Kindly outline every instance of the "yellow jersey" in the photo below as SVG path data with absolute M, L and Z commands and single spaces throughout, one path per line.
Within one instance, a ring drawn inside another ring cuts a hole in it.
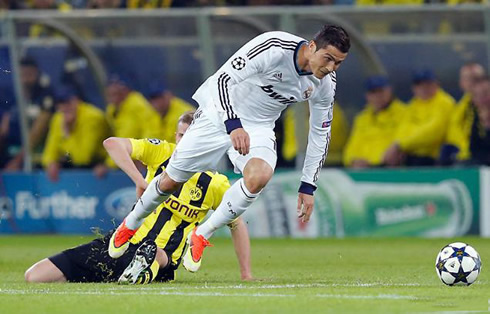
M 154 122 L 151 118 L 152 110 L 151 106 L 141 93 L 134 91 L 133 90 L 117 108 L 115 104 L 109 104 L 106 109 L 106 116 L 114 136 L 124 138 L 133 138 L 154 137 L 151 132 L 157 128 Z M 106 162 L 110 167 L 117 167 L 110 157 Z
M 354 160 L 364 159 L 368 161 L 370 165 L 376 166 L 382 164 L 384 154 L 390 145 L 394 142 L 396 130 L 406 111 L 406 107 L 404 103 L 397 99 L 391 102 L 387 108 L 376 113 L 369 103 L 364 110 L 356 116 L 351 134 L 345 148 L 343 158 L 343 162 L 345 166 L 350 166 Z
M 100 161 L 104 160 L 106 155 L 102 144 L 103 140 L 109 136 L 109 128 L 105 119 L 103 111 L 90 104 L 80 102 L 77 109 L 77 115 L 74 127 L 68 135 L 64 135 L 63 124 L 63 114 L 60 112 L 56 112 L 51 120 L 46 143 L 43 153 L 42 160 L 42 165 L 46 166 L 53 162 L 62 162 L 64 157 L 72 166 L 91 166 Z
M 459 151 L 455 157 L 459 160 L 466 160 L 471 157 L 470 148 L 470 140 L 475 113 L 473 108 L 471 95 L 467 93 L 462 97 L 451 116 L 446 140 L 447 143 L 453 145 L 459 149 Z
M 158 247 L 162 248 L 170 259 L 173 266 L 178 265 L 184 252 L 186 239 L 189 232 L 203 220 L 209 210 L 217 208 L 230 184 L 227 177 L 221 174 L 208 171 L 207 172 L 197 173 L 188 180 L 179 190 L 175 192 L 151 214 L 145 219 L 142 225 L 131 239 L 130 243 L 137 244 L 151 239 L 155 241 Z M 156 139 L 130 139 L 132 147 L 131 158 L 141 161 L 147 166 L 147 172 L 145 180 L 149 182 L 164 170 L 167 165 L 176 145 Z
M 155 125 L 154 129 L 147 129 L 144 136 L 149 138 L 154 137 L 171 143 L 175 143 L 175 131 L 177 128 L 178 120 L 181 115 L 189 111 L 197 109 L 182 99 L 177 97 L 173 97 L 170 102 L 169 108 L 165 116 L 161 117 L 159 113 L 152 108 L 151 113 L 152 125 Z
M 438 158 L 440 149 L 446 137 L 450 113 L 454 111 L 455 102 L 453 98 L 443 90 L 439 88 L 434 97 L 428 100 L 423 100 L 418 98 L 414 98 L 409 102 L 406 113 L 397 130 L 395 138 L 403 151 L 409 154 L 421 157 L 430 157 L 436 159 Z

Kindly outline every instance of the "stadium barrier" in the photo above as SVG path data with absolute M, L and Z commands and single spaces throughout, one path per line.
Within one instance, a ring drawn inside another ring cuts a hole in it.
M 256 203 L 244 215 L 252 237 L 334 237 L 357 236 L 405 236 L 452 237 L 468 234 L 490 236 L 490 199 L 486 192 L 490 187 L 490 168 L 470 168 L 462 169 L 375 170 L 363 171 L 345 171 L 326 168 L 318 182 L 315 210 L 310 223 L 302 224 L 296 217 L 297 189 L 301 172 L 287 171 L 277 173 Z M 90 171 L 64 171 L 56 183 L 50 182 L 43 172 L 28 174 L 2 174 L 0 185 L 0 233 L 54 233 L 85 234 L 109 231 L 116 226 L 128 212 L 136 199 L 134 186 L 122 172 L 114 172 L 99 180 Z M 225 227 L 218 235 L 227 236 L 228 232 Z

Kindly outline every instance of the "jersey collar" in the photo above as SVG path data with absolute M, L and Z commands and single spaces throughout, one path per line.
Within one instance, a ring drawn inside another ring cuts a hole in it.
M 304 71 L 300 70 L 300 69 L 297 62 L 298 57 L 298 53 L 301 47 L 309 42 L 306 41 L 304 40 L 300 42 L 299 42 L 296 48 L 295 49 L 293 56 L 293 60 L 295 68 L 296 71 L 298 75 L 302 76 L 307 75 L 312 75 L 313 73 L 309 71 Z

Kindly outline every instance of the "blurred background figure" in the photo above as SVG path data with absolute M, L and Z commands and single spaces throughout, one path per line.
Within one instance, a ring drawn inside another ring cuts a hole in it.
M 151 125 L 157 125 L 156 130 L 147 130 L 146 133 L 147 137 L 155 137 L 161 140 L 165 140 L 171 143 L 175 143 L 175 132 L 179 118 L 183 114 L 189 111 L 196 110 L 193 106 L 182 99 L 177 97 L 169 90 L 167 88 L 163 82 L 152 82 L 150 86 L 148 95 L 149 101 L 154 110 L 152 112 L 152 120 Z
M 282 112 L 280 118 L 276 120 L 274 129 L 276 137 L 277 147 L 277 166 L 280 168 L 294 168 L 296 165 L 296 159 L 299 147 L 298 146 L 296 128 L 297 122 L 294 107 L 289 106 L 286 110 Z M 333 112 L 334 118 L 332 122 L 332 137 L 329 146 L 327 158 L 325 162 L 325 166 L 337 166 L 342 164 L 342 155 L 344 147 L 348 137 L 349 127 L 347 119 L 339 104 L 335 102 Z M 309 114 L 306 110 L 306 115 L 303 117 L 306 122 L 305 134 L 307 134 L 309 126 Z M 303 104 L 296 104 L 301 106 Z
M 470 153 L 469 149 L 471 132 L 475 116 L 475 107 L 472 92 L 476 82 L 485 77 L 485 70 L 482 65 L 473 62 L 463 65 L 460 70 L 459 85 L 464 94 L 458 103 L 454 111 L 451 115 L 451 120 L 449 124 L 446 142 L 441 151 L 440 162 L 444 165 L 448 165 L 470 159 Z
M 0 0 L 0 11 L 5 10 L 9 10 L 22 9 L 25 5 L 22 1 L 14 0 Z
M 371 76 L 366 81 L 366 108 L 355 117 L 355 121 L 348 141 L 344 151 L 343 162 L 346 167 L 361 168 L 377 166 L 383 166 L 384 162 L 383 158 L 386 151 L 393 142 L 395 138 L 395 133 L 405 113 L 406 109 L 405 104 L 395 97 L 389 79 L 385 76 Z
M 94 172 L 98 178 L 102 176 L 106 173 L 106 168 L 103 163 L 106 158 L 105 151 L 102 144 L 103 140 L 110 135 L 108 126 L 103 111 L 90 104 L 82 102 L 76 94 L 73 88 L 65 86 L 58 89 L 55 99 L 57 110 L 50 124 L 48 138 L 44 149 L 42 161 L 43 166 L 46 170 L 48 176 L 51 181 L 57 181 L 59 177 L 59 172 L 61 168 L 94 168 Z
M 120 0 L 88 0 L 87 3 L 87 8 L 92 9 L 108 9 L 121 8 L 122 6 L 122 1 Z
M 123 74 L 111 74 L 106 89 L 106 95 L 108 103 L 106 110 L 106 117 L 112 132 L 112 135 L 117 137 L 132 138 L 155 137 L 158 133 L 158 126 L 152 118 L 154 111 L 145 97 L 139 92 L 133 89 L 131 79 L 127 76 Z M 117 167 L 109 157 L 106 162 L 113 167 Z
M 412 85 L 413 96 L 408 105 L 407 110 L 397 130 L 394 143 L 388 148 L 384 156 L 384 161 L 387 166 L 397 166 L 401 165 L 412 166 L 428 166 L 435 165 L 436 160 L 439 156 L 441 147 L 446 136 L 450 113 L 454 110 L 455 102 L 453 98 L 441 88 L 437 79 L 432 70 L 425 69 L 414 72 L 413 76 Z
M 49 0 L 30 0 L 25 2 L 27 3 L 26 9 L 37 10 L 58 10 L 64 12 L 70 11 L 72 6 L 67 3 L 63 1 Z M 46 37 L 56 35 L 57 32 L 39 24 L 32 24 L 29 29 L 29 37 Z
M 469 142 L 470 158 L 470 163 L 481 165 L 490 165 L 490 77 L 486 77 L 479 80 L 474 83 L 473 94 L 474 103 L 476 111 L 476 114 L 473 120 Z
M 34 164 L 40 164 L 40 157 L 48 129 L 50 119 L 55 111 L 53 100 L 53 93 L 49 76 L 41 72 L 35 60 L 29 57 L 25 57 L 21 60 L 20 73 L 20 77 L 24 99 L 27 105 L 25 109 L 29 131 L 30 146 L 33 151 L 33 160 Z M 6 170 L 13 171 L 22 170 L 24 153 L 21 148 L 22 146 L 20 126 L 20 114 L 17 104 L 11 108 L 9 114 L 9 121 L 4 123 L 4 131 L 7 132 L 8 144 L 8 153 L 12 158 L 6 166 Z

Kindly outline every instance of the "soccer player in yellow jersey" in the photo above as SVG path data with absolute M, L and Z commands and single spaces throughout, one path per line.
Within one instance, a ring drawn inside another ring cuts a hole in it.
M 27 282 L 47 282 L 60 281 L 83 282 L 105 282 L 118 281 L 122 283 L 148 283 L 153 280 L 166 281 L 175 279 L 175 271 L 179 265 L 184 251 L 187 235 L 197 224 L 203 220 L 208 210 L 216 208 L 220 203 L 224 193 L 230 186 L 227 178 L 223 175 L 211 172 L 205 172 L 196 174 L 153 213 L 148 216 L 131 240 L 127 251 L 118 259 L 112 259 L 107 252 L 108 242 L 112 234 L 75 248 L 69 249 L 35 264 L 26 271 L 25 278 Z M 138 196 L 142 194 L 153 177 L 163 171 L 176 145 L 155 139 L 142 139 L 110 138 L 103 143 L 107 150 L 114 160 L 130 177 L 135 182 Z M 242 280 L 248 280 L 252 278 L 250 264 L 250 247 L 248 233 L 245 223 L 238 218 L 229 225 L 240 266 Z M 175 142 L 179 142 L 192 120 L 192 113 L 187 113 L 180 118 Z M 141 160 L 148 168 L 145 180 L 131 159 Z

